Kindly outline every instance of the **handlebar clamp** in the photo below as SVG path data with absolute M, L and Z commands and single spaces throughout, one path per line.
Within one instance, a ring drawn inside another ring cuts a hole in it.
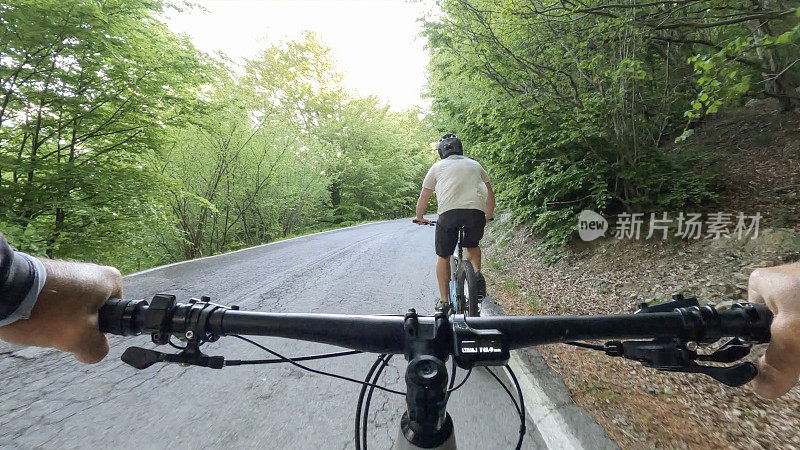
M 219 337 L 207 331 L 209 322 L 213 320 L 221 320 L 221 314 L 212 314 L 222 309 L 239 309 L 211 303 L 210 298 L 192 299 L 186 304 L 176 304 L 176 296 L 169 294 L 156 294 L 149 303 L 143 300 L 127 300 L 111 299 L 104 304 L 100 311 L 100 329 L 104 332 L 123 335 L 135 335 L 143 333 L 150 333 L 152 342 L 158 345 L 168 344 L 173 334 L 187 343 L 178 354 L 169 354 L 137 347 L 130 347 L 122 354 L 122 360 L 135 368 L 143 369 L 157 362 L 170 362 L 188 365 L 195 365 L 219 369 L 224 366 L 224 358 L 220 356 L 209 356 L 202 353 L 199 348 L 203 343 L 216 341 Z
M 482 366 L 501 366 L 507 364 L 510 357 L 510 349 L 508 341 L 504 334 L 497 330 L 489 329 L 475 329 L 469 326 L 463 314 L 451 315 L 453 334 L 453 358 L 457 365 L 464 369 L 469 369 L 477 365 Z

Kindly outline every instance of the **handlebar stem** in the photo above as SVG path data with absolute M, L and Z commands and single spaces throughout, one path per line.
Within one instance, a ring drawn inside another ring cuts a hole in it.
M 407 410 L 403 415 L 401 421 L 401 433 L 409 443 L 416 447 L 427 448 L 437 448 L 453 437 L 453 428 L 452 421 L 446 411 L 448 374 L 445 364 L 452 347 L 452 335 L 445 312 L 437 312 L 432 323 L 420 322 L 415 310 L 411 308 L 404 318 L 404 329 L 407 341 L 405 356 L 408 361 L 405 377 L 407 387 L 406 398 Z

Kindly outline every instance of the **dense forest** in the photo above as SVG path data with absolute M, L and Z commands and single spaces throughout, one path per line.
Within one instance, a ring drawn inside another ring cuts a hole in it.
M 714 176 L 705 149 L 690 145 L 674 146 L 676 140 L 690 144 L 694 127 L 721 108 L 741 105 L 749 98 L 776 98 L 785 110 L 800 107 L 800 11 L 796 0 L 672 0 L 668 1 L 526 0 L 441 0 L 442 17 L 425 25 L 432 54 L 429 84 L 434 103 L 432 118 L 437 128 L 453 130 L 462 137 L 472 154 L 485 163 L 498 181 L 498 196 L 519 222 L 529 224 L 552 244 L 562 243 L 574 235 L 578 212 L 586 208 L 609 214 L 624 212 L 670 211 L 707 206 L 715 200 Z
M 376 97 L 361 97 L 346 91 L 330 50 L 311 32 L 298 41 L 274 44 L 244 63 L 198 51 L 185 36 L 172 33 L 160 19 L 166 8 L 180 8 L 166 0 L 36 1 L 6 0 L 0 4 L 0 230 L 20 249 L 53 257 L 85 259 L 115 265 L 125 271 L 252 246 L 301 233 L 359 222 L 411 215 L 422 175 L 435 158 L 432 143 L 441 132 L 454 132 L 462 138 L 468 153 L 483 163 L 495 179 L 501 205 L 556 245 L 574 235 L 577 213 L 587 208 L 610 214 L 625 211 L 670 211 L 715 201 L 714 177 L 702 148 L 674 145 L 675 141 L 691 140 L 694 128 L 710 114 L 754 97 L 775 97 L 786 110 L 800 106 L 800 14 L 795 0 L 749 0 L 600 1 L 590 0 L 441 0 L 423 26 L 431 56 L 427 94 L 432 100 L 431 111 L 393 112 Z
M 275 44 L 243 64 L 197 51 L 185 36 L 173 34 L 159 19 L 165 8 L 175 8 L 158 0 L 61 1 L 39 0 L 0 2 L 0 230 L 20 249 L 53 257 L 85 259 L 115 265 L 125 271 L 242 248 L 301 233 L 363 221 L 410 215 L 424 173 L 433 161 L 432 134 L 417 111 L 392 112 L 375 97 L 357 97 L 344 89 L 331 52 L 314 34 L 307 33 L 301 41 Z

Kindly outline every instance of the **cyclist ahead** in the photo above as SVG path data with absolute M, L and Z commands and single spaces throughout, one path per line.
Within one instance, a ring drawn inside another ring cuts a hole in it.
M 423 217 L 428 201 L 435 190 L 437 194 L 438 214 L 435 236 L 435 251 L 437 255 L 436 273 L 440 292 L 440 308 L 449 302 L 450 257 L 454 252 L 457 244 L 459 227 L 464 227 L 464 236 L 462 244 L 466 253 L 466 259 L 471 262 L 476 271 L 478 298 L 484 298 L 486 291 L 485 280 L 481 272 L 481 252 L 479 243 L 483 235 L 486 222 L 493 219 L 495 200 L 489 176 L 479 163 L 463 155 L 462 144 L 458 137 L 452 134 L 446 134 L 440 138 L 437 148 L 441 160 L 435 163 L 429 170 L 423 181 L 422 188 L 416 207 L 416 221 L 420 224 L 431 223 Z

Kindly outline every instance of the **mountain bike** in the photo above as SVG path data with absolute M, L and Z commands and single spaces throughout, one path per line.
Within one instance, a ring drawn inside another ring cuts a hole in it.
M 765 304 L 737 304 L 725 310 L 699 305 L 696 299 L 676 296 L 672 302 L 655 306 L 644 306 L 634 314 L 588 316 L 510 316 L 470 317 L 450 311 L 438 311 L 432 316 L 419 316 L 413 308 L 403 315 L 359 315 L 253 312 L 212 303 L 207 296 L 178 304 L 174 295 L 158 294 L 150 301 L 109 299 L 99 311 L 99 327 L 103 332 L 126 336 L 149 333 L 153 344 L 175 346 L 181 351 L 172 354 L 131 346 L 122 355 L 121 360 L 139 370 L 160 362 L 176 363 L 217 369 L 246 364 L 288 363 L 305 370 L 361 384 L 354 422 L 355 449 L 367 449 L 367 419 L 373 391 L 379 389 L 406 397 L 406 409 L 399 421 L 399 433 L 394 449 L 456 449 L 456 435 L 453 422 L 446 409 L 449 396 L 466 382 L 474 367 L 482 366 L 501 384 L 512 400 L 521 421 L 517 449 L 521 447 L 525 433 L 525 406 L 518 380 L 507 364 L 511 350 L 544 344 L 565 343 L 602 351 L 611 356 L 625 357 L 657 370 L 705 374 L 729 386 L 741 386 L 757 375 L 756 367 L 748 361 L 732 365 L 701 365 L 696 362 L 734 363 L 748 354 L 752 344 L 769 342 L 772 314 Z M 363 381 L 311 368 L 299 362 L 354 354 L 362 352 L 380 354 Z M 281 337 L 345 347 L 351 351 L 296 357 L 284 356 L 250 339 L 244 335 Z M 227 336 L 238 338 L 268 352 L 274 358 L 259 360 L 231 360 L 202 353 L 200 346 Z M 406 391 L 402 392 L 379 385 L 380 375 L 393 356 L 401 353 L 408 362 L 405 373 Z M 516 397 L 492 370 L 492 366 L 504 366 L 517 390 Z M 729 337 L 725 344 L 710 351 L 704 346 Z M 461 382 L 455 386 L 457 367 L 467 371 Z M 609 339 L 605 344 L 593 344 L 580 341 Z M 452 364 L 449 377 L 446 364 L 449 358 Z M 173 337 L 183 341 L 184 345 L 174 344 Z
M 450 306 L 457 314 L 464 314 L 471 317 L 476 317 L 480 315 L 480 307 L 483 297 L 478 295 L 476 272 L 471 262 L 463 258 L 463 248 L 462 244 L 464 236 L 464 227 L 460 225 L 459 230 L 457 245 L 455 253 L 450 258 L 450 273 L 449 290 Z M 437 221 L 429 221 L 430 226 L 435 226 Z M 428 224 L 414 220 L 411 222 L 419 224 Z

